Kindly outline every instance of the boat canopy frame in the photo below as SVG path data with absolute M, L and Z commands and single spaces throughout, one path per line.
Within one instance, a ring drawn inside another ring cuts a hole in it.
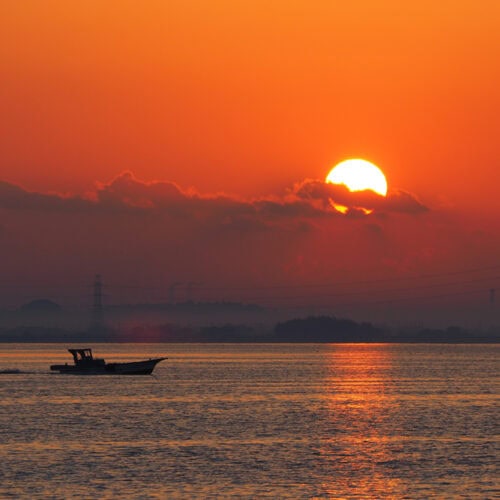
M 79 363 L 80 362 L 92 361 L 93 359 L 92 349 L 88 348 L 83 348 L 85 349 L 68 349 L 68 351 L 72 354 L 75 364 Z

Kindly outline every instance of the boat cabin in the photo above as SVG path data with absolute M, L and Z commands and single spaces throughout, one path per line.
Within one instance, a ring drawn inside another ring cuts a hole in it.
M 93 360 L 92 350 L 90 348 L 86 349 L 68 349 L 68 351 L 72 354 L 74 361 L 75 364 L 85 363 L 92 362 Z

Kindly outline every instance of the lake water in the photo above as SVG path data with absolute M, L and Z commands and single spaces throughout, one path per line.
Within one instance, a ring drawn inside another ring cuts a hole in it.
M 500 445 L 498 419 L 499 367 L 500 345 L 301 345 L 95 344 L 93 353 L 109 361 L 138 359 L 166 355 L 170 358 L 157 366 L 153 376 L 82 376 L 50 374 L 49 364 L 71 361 L 65 345 L 0 344 L 0 370 L 19 368 L 23 374 L 0 374 L 0 498 L 205 498 L 210 497 L 273 498 L 498 498 L 500 494 L 497 465 Z

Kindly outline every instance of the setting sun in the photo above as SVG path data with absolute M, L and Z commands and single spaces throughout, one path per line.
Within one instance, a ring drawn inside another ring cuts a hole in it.
M 387 192 L 387 182 L 384 174 L 377 166 L 372 163 L 362 159 L 349 159 L 341 162 L 334 167 L 329 173 L 326 178 L 326 183 L 339 184 L 344 185 L 351 191 L 359 191 L 370 190 L 382 196 L 386 196 Z

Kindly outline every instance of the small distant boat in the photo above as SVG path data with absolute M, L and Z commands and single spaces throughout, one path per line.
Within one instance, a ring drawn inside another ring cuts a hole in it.
M 101 375 L 105 374 L 110 375 L 150 375 L 153 371 L 157 363 L 168 358 L 164 357 L 132 362 L 122 362 L 106 363 L 104 359 L 94 358 L 91 349 L 88 348 L 84 349 L 67 349 L 73 355 L 74 365 L 67 364 L 61 365 L 51 365 L 50 370 L 66 374 L 87 375 Z

